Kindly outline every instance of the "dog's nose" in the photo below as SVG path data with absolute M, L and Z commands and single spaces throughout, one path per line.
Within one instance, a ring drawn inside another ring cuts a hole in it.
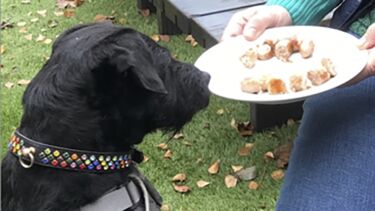
M 211 77 L 209 73 L 202 71 L 202 76 L 204 80 L 208 85 L 209 82 Z

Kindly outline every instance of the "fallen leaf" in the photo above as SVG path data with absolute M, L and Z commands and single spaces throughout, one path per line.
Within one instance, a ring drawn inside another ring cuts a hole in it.
M 51 44 L 52 43 L 52 39 L 47 38 L 48 39 L 46 39 L 42 42 L 45 44 Z
M 31 18 L 33 19 L 29 19 L 31 20 L 29 21 L 34 23 L 38 21 L 40 19 L 36 18 Z
M 31 16 L 33 13 L 32 12 L 28 12 L 27 15 L 27 16 Z
M 143 154 L 143 158 L 142 163 L 146 163 L 150 158 L 148 156 L 144 155 Z
M 157 144 L 157 148 L 164 150 L 168 149 L 168 145 L 165 143 L 160 143 L 158 146 Z
M 181 185 L 173 184 L 174 188 L 174 190 L 180 193 L 186 193 L 190 191 L 190 187 L 189 187 L 185 185 Z
M 43 17 L 46 17 L 47 11 L 48 10 L 41 10 L 37 11 L 37 13 L 38 14 Z
M 233 117 L 231 120 L 230 126 L 235 129 L 237 130 L 237 124 L 235 119 Z
M 164 155 L 164 159 L 165 158 L 171 159 L 173 154 L 171 150 L 167 150 Z
M 284 178 L 284 174 L 285 175 L 283 170 L 279 169 L 280 170 L 276 170 L 271 173 L 271 177 L 275 180 L 280 180 Z
M 120 18 L 118 22 L 119 24 L 124 25 L 126 24 L 127 20 L 124 18 Z
M 56 4 L 58 8 L 62 9 L 67 8 L 74 8 L 80 6 L 82 3 L 83 5 L 84 0 L 57 0 Z
M 194 41 L 193 41 L 190 43 L 192 47 L 196 47 L 198 44 L 198 42 Z
M 218 109 L 216 113 L 219 115 L 223 115 L 225 111 L 223 110 L 225 109 Z
M 238 155 L 241 156 L 245 156 L 249 155 L 254 145 L 255 144 L 250 143 L 246 143 L 244 147 L 240 148 L 238 151 Z
M 196 183 L 198 187 L 199 188 L 203 188 L 210 184 L 209 182 L 202 180 L 198 180 L 200 181 L 196 181 L 198 182 Z
M 184 144 L 184 145 L 189 147 L 192 146 L 192 143 L 191 143 L 187 141 L 183 141 L 180 143 Z
M 286 168 L 288 164 L 290 156 L 292 150 L 293 144 L 292 142 L 287 142 L 289 143 L 278 146 L 274 151 L 274 155 L 276 160 L 276 166 L 279 168 Z
M 241 180 L 248 181 L 253 179 L 256 178 L 256 166 L 251 166 L 253 167 L 246 168 L 239 171 L 234 174 Z
M 24 22 L 18 22 L 17 25 L 19 27 L 23 27 L 28 23 Z
M 198 164 L 202 163 L 203 161 L 203 159 L 202 158 L 198 158 L 196 162 Z
M 151 35 L 151 39 L 156 42 L 159 42 L 160 40 L 160 39 L 159 35 L 155 34 L 153 35 Z
M 42 28 L 41 27 L 41 32 L 46 32 L 47 30 L 48 29 Z
M 58 22 L 54 20 L 49 20 L 47 23 L 49 28 L 56 28 L 54 27 L 58 26 Z
M 274 159 L 275 157 L 273 153 L 274 152 L 269 151 L 265 153 L 264 156 L 265 159 Z
M 28 85 L 30 82 L 30 80 L 22 79 L 18 81 L 17 84 L 20 85 Z
M 186 42 L 190 42 L 195 40 L 192 35 L 188 35 L 185 39 Z
M 177 133 L 172 137 L 175 139 L 180 139 L 184 138 L 184 134 L 180 132 L 181 133 Z
M 100 14 L 96 15 L 94 18 L 94 22 L 102 22 L 111 21 L 113 24 L 115 20 L 115 16 L 108 16 Z
M 13 87 L 14 87 L 14 83 L 10 82 L 6 82 L 4 85 L 5 87 L 9 89 Z
M 45 40 L 46 38 L 46 37 L 40 34 L 39 34 L 37 38 L 36 39 L 37 42 L 41 42 Z
M 54 11 L 54 15 L 58 17 L 61 16 L 65 15 L 64 14 L 64 11 Z
M 295 120 L 293 119 L 288 119 L 287 122 L 287 126 L 294 126 L 295 124 Z
M 242 123 L 238 123 L 237 126 L 237 130 L 240 134 L 240 135 L 244 137 L 247 136 L 251 136 L 253 133 L 253 127 L 251 123 L 249 122 L 244 122 Z
M 165 204 L 163 204 L 160 209 L 162 211 L 170 211 L 169 205 Z
M 225 178 L 225 184 L 227 188 L 231 188 L 236 187 L 238 179 L 236 177 L 232 175 L 227 175 Z
M 211 174 L 217 174 L 220 168 L 220 160 L 215 161 L 212 165 L 211 163 L 211 165 L 208 169 L 208 172 Z
M 21 3 L 22 4 L 30 4 L 31 2 L 31 0 L 22 0 Z
M 29 34 L 24 36 L 26 40 L 27 40 L 31 41 L 32 39 L 32 34 Z
M 64 16 L 69 18 L 70 17 L 76 16 L 75 15 L 75 10 L 73 9 L 67 8 L 69 9 L 65 9 L 64 12 Z
M 160 40 L 165 42 L 169 42 L 171 38 L 170 37 L 169 35 L 158 35 L 160 36 Z
M 259 188 L 259 184 L 258 183 L 254 181 L 250 181 L 248 185 L 248 188 L 251 190 L 257 190 Z
M 150 14 L 150 10 L 148 9 L 143 9 L 139 11 L 142 16 L 144 17 L 148 17 Z
M 232 165 L 231 168 L 232 168 L 233 172 L 237 172 L 243 169 L 243 166 L 238 166 Z
M 14 27 L 13 23 L 9 23 L 8 21 L 1 21 L 1 30 L 5 29 L 12 28 Z
M 4 45 L 0 45 L 0 54 L 3 54 L 6 50 Z
M 25 27 L 21 27 L 19 30 L 20 33 L 27 33 L 27 28 Z
M 187 177 L 186 178 L 186 174 L 183 173 L 179 173 L 175 175 L 172 179 L 173 182 L 184 182 L 185 181 Z

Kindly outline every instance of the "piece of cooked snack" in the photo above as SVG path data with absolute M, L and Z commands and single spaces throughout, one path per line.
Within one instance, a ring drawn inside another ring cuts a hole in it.
M 324 83 L 330 79 L 331 77 L 331 76 L 328 70 L 325 69 L 327 68 L 322 67 L 321 69 L 317 69 L 308 71 L 307 74 L 308 79 L 310 80 L 312 84 L 316 86 Z
M 329 72 L 332 77 L 336 76 L 337 75 L 334 64 L 333 63 L 331 59 L 327 58 L 322 58 L 321 63 L 324 68 Z
M 257 58 L 260 60 L 267 60 L 272 58 L 273 56 L 273 51 L 272 46 L 268 45 L 270 44 L 264 43 L 260 45 L 259 45 L 257 49 Z
M 272 78 L 267 81 L 267 89 L 269 94 L 283 94 L 288 92 L 285 84 L 283 80 L 281 79 L 276 78 Z
M 274 51 L 274 55 L 279 59 L 284 62 L 290 62 L 289 57 L 290 59 L 290 57 L 294 51 L 294 46 L 293 41 L 292 43 L 290 39 L 282 39 L 276 43 Z
M 301 40 L 299 43 L 299 50 L 298 50 L 300 54 L 303 58 L 307 58 L 311 57 L 314 51 L 315 46 L 312 40 Z
M 244 92 L 256 94 L 262 91 L 262 84 L 260 80 L 253 78 L 247 77 L 249 78 L 245 78 L 242 82 L 241 80 L 241 90 Z
M 307 83 L 305 77 L 301 74 L 297 74 L 290 76 L 289 79 L 290 90 L 294 92 L 297 92 L 305 90 L 309 88 L 310 88 Z
M 252 68 L 254 66 L 258 56 L 257 55 L 257 51 L 253 48 L 249 48 L 240 58 L 240 60 L 244 66 L 248 68 Z

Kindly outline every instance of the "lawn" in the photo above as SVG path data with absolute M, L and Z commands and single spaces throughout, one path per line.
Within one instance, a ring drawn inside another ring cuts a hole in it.
M 277 199 L 282 179 L 272 179 L 271 174 L 277 169 L 275 160 L 263 158 L 266 152 L 273 151 L 280 145 L 292 141 L 296 133 L 297 124 L 289 124 L 282 127 L 244 137 L 231 125 L 232 119 L 241 124 L 249 120 L 249 107 L 248 103 L 229 100 L 215 96 L 211 96 L 210 104 L 206 109 L 198 113 L 191 122 L 186 125 L 182 131 L 183 138 L 177 139 L 170 139 L 171 135 L 158 132 L 148 135 L 139 147 L 149 159 L 140 165 L 141 169 L 162 195 L 165 203 L 169 210 L 197 211 L 222 210 L 273 210 Z M 22 114 L 21 99 L 27 83 L 39 70 L 50 54 L 52 43 L 61 32 L 77 24 L 93 22 L 96 15 L 114 16 L 116 24 L 134 28 L 149 36 L 158 35 L 156 15 L 152 14 L 145 16 L 138 14 L 135 0 L 87 0 L 80 6 L 74 10 L 74 16 L 67 17 L 59 13 L 54 0 L 2 0 L 1 5 L 2 27 L 5 23 L 12 27 L 1 30 L 1 120 L 0 129 L 3 155 L 6 151 L 7 138 L 18 125 Z M 199 46 L 194 47 L 189 43 L 185 41 L 186 35 L 170 36 L 170 41 L 159 41 L 160 45 L 167 47 L 177 59 L 188 62 L 193 63 L 204 50 Z M 258 189 L 254 190 L 248 188 L 249 181 L 239 181 L 235 187 L 228 188 L 224 181 L 225 177 L 233 173 L 232 165 L 246 167 L 257 166 L 257 177 L 252 180 L 259 185 Z M 179 193 L 174 190 L 172 179 L 177 173 L 186 173 L 187 179 L 184 184 L 191 188 L 188 193 Z M 212 175 L 208 173 L 208 169 L 215 160 L 220 160 L 220 169 L 218 173 Z M 239 156 L 238 151 L 247 143 L 254 144 L 252 150 L 244 156 Z M 169 158 L 164 157 L 165 150 L 156 146 L 164 142 L 173 155 Z M 196 184 L 200 179 L 210 183 L 201 189 Z

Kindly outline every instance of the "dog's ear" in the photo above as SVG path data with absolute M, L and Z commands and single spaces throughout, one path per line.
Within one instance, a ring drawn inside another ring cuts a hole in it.
M 157 73 L 158 72 L 154 69 L 155 67 L 151 63 L 151 58 L 147 58 L 148 55 L 140 49 L 130 50 L 116 45 L 114 55 L 109 59 L 111 66 L 114 66 L 119 73 L 124 76 L 128 76 L 128 74 L 133 74 L 136 78 L 141 86 L 146 89 L 153 92 L 157 93 L 166 94 L 168 93 L 164 85 L 164 83 Z

